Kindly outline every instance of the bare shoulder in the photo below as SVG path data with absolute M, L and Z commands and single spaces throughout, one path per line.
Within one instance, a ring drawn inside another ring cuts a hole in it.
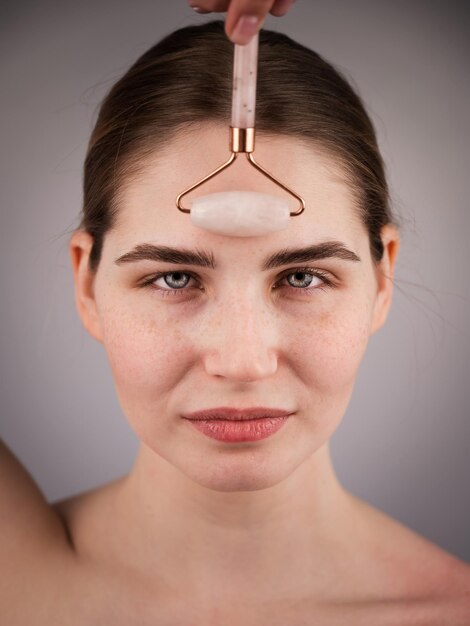
M 87 548 L 97 529 L 96 520 L 103 516 L 99 514 L 113 484 L 78 494 L 54 503 L 49 503 L 32 476 L 10 449 L 0 439 L 0 565 L 0 605 L 2 609 L 1 623 L 10 626 L 33 624 L 40 626 L 51 623 L 52 615 L 58 624 L 76 624 L 108 623 L 106 615 L 101 620 L 102 598 L 106 596 L 106 579 L 89 557 L 94 546 L 87 552 Z M 83 597 L 87 597 L 89 602 L 83 603 Z M 83 555 L 78 549 L 83 548 Z
M 36 482 L 24 466 L 7 446 L 0 439 L 0 562 L 2 566 L 0 573 L 0 604 L 10 611 L 8 624 L 15 624 L 17 607 L 25 606 L 25 586 L 32 588 L 45 603 L 54 599 L 54 578 L 63 567 L 64 559 L 71 552 L 66 528 L 48 503 Z
M 0 497 L 1 501 L 0 532 L 0 544 L 3 556 L 10 556 L 14 554 L 18 557 L 22 553 L 38 549 L 43 546 L 49 547 L 53 544 L 67 545 L 67 534 L 59 518 L 50 507 L 38 485 L 29 472 L 2 440 L 0 440 Z
M 458 626 L 470 623 L 470 565 L 400 522 L 365 502 L 353 497 L 359 514 L 357 519 L 363 524 L 362 538 L 370 559 L 370 570 L 376 582 L 375 591 L 379 597 L 385 598 L 391 607 L 402 607 L 405 615 L 407 611 L 414 616 L 423 615 L 426 621 L 416 621 L 417 624 L 450 624 Z

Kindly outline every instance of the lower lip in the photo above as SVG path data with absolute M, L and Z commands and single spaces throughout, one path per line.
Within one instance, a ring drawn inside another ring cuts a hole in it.
M 200 420 L 189 420 L 194 427 L 207 436 L 213 439 L 230 443 L 247 442 L 256 441 L 267 438 L 280 430 L 287 420 L 289 416 L 270 418 L 263 418 L 248 420 L 220 420 L 216 419 Z

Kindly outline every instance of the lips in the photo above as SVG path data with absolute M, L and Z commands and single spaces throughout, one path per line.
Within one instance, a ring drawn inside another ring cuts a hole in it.
M 182 418 L 193 420 L 225 420 L 238 421 L 251 420 L 263 418 L 268 418 L 285 417 L 290 415 L 294 412 L 286 409 L 263 407 L 253 407 L 242 409 L 227 407 L 215 407 L 185 414 Z

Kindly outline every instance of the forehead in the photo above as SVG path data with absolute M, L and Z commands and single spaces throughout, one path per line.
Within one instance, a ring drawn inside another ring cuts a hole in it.
M 279 136 L 271 137 L 257 136 L 254 154 L 256 160 L 279 180 L 304 198 L 307 207 L 300 216 L 290 217 L 288 229 L 262 237 L 226 237 L 207 232 L 192 225 L 190 216 L 178 210 L 175 201 L 177 195 L 226 161 L 229 155 L 229 129 L 222 125 L 204 125 L 179 135 L 161 151 L 156 151 L 143 162 L 140 171 L 122 184 L 117 200 L 117 220 L 111 236 L 118 247 L 149 241 L 166 244 L 199 244 L 220 242 L 227 246 L 257 246 L 261 243 L 307 245 L 323 239 L 341 239 L 353 246 L 362 247 L 367 233 L 358 215 L 352 188 L 339 163 L 323 151 L 294 138 Z M 292 212 L 298 209 L 298 202 L 283 190 L 249 164 L 244 154 L 240 154 L 231 166 L 197 189 L 184 199 L 183 205 L 188 206 L 192 198 L 217 192 L 233 190 L 256 191 L 287 199 Z

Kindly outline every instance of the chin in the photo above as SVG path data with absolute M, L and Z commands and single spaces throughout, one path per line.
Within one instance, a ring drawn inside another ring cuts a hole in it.
M 181 469 L 189 479 L 203 487 L 218 492 L 238 492 L 257 491 L 274 487 L 290 475 L 295 468 L 291 468 L 279 458 L 279 454 L 274 455 L 270 458 L 258 459 L 252 451 L 245 450 L 243 457 L 221 458 L 217 460 L 211 459 L 212 463 L 202 463 L 199 457 L 199 463 L 188 465 L 187 461 Z

